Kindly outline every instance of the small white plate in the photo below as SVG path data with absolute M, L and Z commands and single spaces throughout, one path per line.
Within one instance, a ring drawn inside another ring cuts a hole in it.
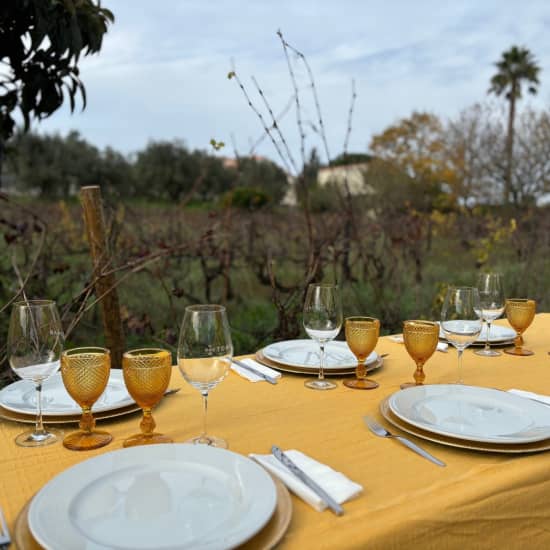
M 266 471 L 250 459 L 229 451 L 201 445 L 165 444 L 127 448 L 93 457 L 64 471 L 47 483 L 31 501 L 28 518 L 30 530 L 38 542 L 47 549 L 68 550 L 78 548 L 139 550 L 154 549 L 206 549 L 232 548 L 248 540 L 266 524 L 275 510 L 277 496 L 274 482 Z
M 317 372 L 319 368 L 320 356 L 319 345 L 315 341 L 308 339 L 299 339 L 278 342 L 267 346 L 261 350 L 264 356 L 268 359 L 282 365 L 287 365 L 293 367 L 301 367 L 310 368 Z M 357 363 L 357 359 L 350 349 L 346 342 L 340 341 L 329 341 L 325 347 L 325 370 L 348 368 L 355 369 Z M 372 352 L 367 359 L 366 364 L 368 365 L 377 361 L 378 357 L 377 352 Z
M 61 416 L 75 414 L 81 414 L 82 410 L 66 391 L 62 380 L 61 373 L 58 372 L 44 382 L 42 386 L 42 413 L 47 416 Z M 23 414 L 36 415 L 36 392 L 35 385 L 29 380 L 20 380 L 7 386 L 0 391 L 0 405 L 6 409 Z M 116 369 L 111 369 L 108 383 L 106 389 L 93 406 L 92 412 L 102 412 L 118 409 L 134 403 L 127 390 L 123 378 L 122 370 Z
M 515 444 L 534 442 L 550 438 L 550 407 L 500 390 L 455 384 L 417 386 L 399 391 L 390 396 L 388 403 L 392 412 L 402 420 L 422 429 L 438 434 L 473 441 L 492 443 Z
M 516 332 L 512 328 L 504 326 L 492 324 L 490 332 L 489 342 L 495 344 L 512 342 L 516 336 Z M 484 322 L 479 336 L 475 343 L 481 344 L 485 344 L 487 337 L 487 327 Z M 445 339 L 444 329 L 440 328 L 440 338 Z

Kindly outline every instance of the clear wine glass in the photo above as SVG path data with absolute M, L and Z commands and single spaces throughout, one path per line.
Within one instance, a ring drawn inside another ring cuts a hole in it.
M 477 283 L 480 299 L 480 306 L 481 318 L 486 324 L 487 330 L 485 346 L 482 350 L 474 351 L 478 355 L 488 357 L 500 356 L 501 352 L 490 349 L 490 337 L 491 323 L 503 314 L 505 306 L 505 302 L 502 278 L 499 273 L 487 273 L 479 275 Z
M 180 332 L 177 355 L 179 370 L 186 381 L 201 392 L 203 399 L 203 432 L 198 436 L 188 441 L 195 444 L 203 444 L 216 447 L 227 448 L 227 443 L 224 439 L 207 434 L 207 408 L 209 391 L 216 387 L 228 374 L 233 353 L 233 349 L 230 330 L 225 307 L 218 305 L 193 305 L 186 308 Z
M 325 345 L 337 336 L 342 325 L 343 319 L 340 291 L 337 285 L 327 284 L 310 284 L 307 290 L 303 312 L 303 324 L 308 336 L 318 343 L 320 350 L 320 365 L 318 378 L 306 381 L 304 386 L 316 390 L 329 390 L 337 387 L 336 383 L 324 379 L 325 356 Z
M 450 287 L 447 291 L 441 314 L 441 325 L 445 338 L 457 349 L 458 355 L 458 379 L 457 383 L 462 384 L 462 356 L 464 349 L 477 340 L 481 332 L 482 325 L 479 295 L 477 288 L 467 287 Z
M 36 389 L 37 412 L 34 430 L 27 431 L 17 436 L 15 440 L 18 445 L 25 447 L 35 447 L 54 443 L 60 439 L 62 432 L 52 429 L 46 430 L 42 421 L 42 403 L 41 399 L 43 382 L 59 370 L 64 338 L 60 317 L 55 302 L 50 300 L 27 300 L 13 303 L 8 332 L 7 352 L 10 365 L 12 369 L 20 378 L 34 382 Z

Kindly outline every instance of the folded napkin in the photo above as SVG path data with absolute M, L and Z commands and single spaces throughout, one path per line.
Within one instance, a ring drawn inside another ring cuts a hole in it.
M 327 466 L 296 450 L 289 450 L 284 453 L 301 469 L 328 493 L 334 500 L 340 504 L 362 493 L 363 487 L 347 478 L 344 474 L 338 472 Z M 320 497 L 293 474 L 271 454 L 267 455 L 251 454 L 249 455 L 282 481 L 290 490 L 318 511 L 323 511 L 327 506 Z
M 449 344 L 445 342 L 438 342 L 437 347 L 437 351 L 446 352 L 448 349 Z M 401 335 L 395 335 L 389 336 L 389 339 L 397 343 L 404 343 L 403 335 L 399 334 Z
M 510 389 L 508 392 L 518 396 L 542 402 L 550 406 L 550 396 L 544 395 L 539 394 L 522 390 L 514 389 Z
M 281 373 L 275 370 L 263 365 L 252 359 L 246 358 L 239 361 L 249 366 L 252 368 L 269 376 L 273 378 L 281 378 Z M 257 375 L 246 369 L 245 369 L 234 363 L 231 363 L 231 369 L 244 378 L 252 382 L 256 382 L 265 381 L 263 377 Z

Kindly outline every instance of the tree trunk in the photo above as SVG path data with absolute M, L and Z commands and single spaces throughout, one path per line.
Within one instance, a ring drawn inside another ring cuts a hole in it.
M 95 292 L 100 301 L 105 337 L 105 344 L 111 353 L 111 363 L 113 368 L 122 368 L 122 356 L 125 346 L 125 339 L 122 324 L 118 296 L 116 289 L 116 279 L 114 273 L 103 275 L 103 271 L 108 271 L 113 267 L 111 255 L 109 249 L 102 205 L 101 192 L 99 186 L 81 187 L 81 200 L 90 249 L 93 263 L 93 272 L 95 280 Z
M 505 186 L 504 197 L 504 203 L 508 204 L 510 200 L 510 196 L 512 189 L 513 158 L 514 125 L 516 92 L 516 84 L 514 81 L 510 93 L 510 99 L 507 137 L 506 150 L 507 161 Z

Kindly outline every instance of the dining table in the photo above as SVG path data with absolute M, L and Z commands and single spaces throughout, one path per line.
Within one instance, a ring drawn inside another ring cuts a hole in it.
M 378 389 L 364 391 L 344 387 L 341 377 L 336 377 L 337 389 L 317 392 L 304 387 L 305 375 L 284 373 L 276 384 L 250 382 L 232 371 L 209 395 L 208 431 L 227 439 L 230 450 L 246 456 L 251 453 L 268 454 L 274 444 L 284 450 L 297 449 L 364 486 L 362 494 L 344 503 L 344 515 L 338 516 L 327 510 L 320 513 L 297 497 L 292 495 L 292 519 L 277 547 L 284 549 L 330 548 L 339 549 L 441 549 L 550 548 L 550 452 L 518 453 L 484 452 L 435 443 L 410 435 L 410 439 L 447 464 L 440 468 L 394 440 L 377 437 L 366 428 L 363 418 L 368 414 L 396 433 L 405 434 L 388 423 L 380 412 L 380 402 L 400 389 L 400 383 L 412 380 L 415 365 L 403 345 L 386 336 L 379 338 L 375 352 L 385 355 L 382 367 L 368 375 L 379 383 Z M 21 423 L 0 420 L 0 503 L 12 534 L 18 514 L 47 481 L 80 461 L 122 448 L 123 439 L 139 431 L 140 413 L 97 421 L 98 426 L 114 435 L 113 443 L 98 450 L 75 452 L 58 443 L 39 448 L 20 448 L 13 441 L 22 429 Z M 482 357 L 475 355 L 473 346 L 465 351 L 463 359 L 464 384 L 506 390 L 514 388 L 550 395 L 550 313 L 539 313 L 524 335 L 525 345 L 535 353 L 527 358 L 509 355 Z M 202 432 L 201 394 L 186 383 L 175 365 L 169 387 L 182 387 L 180 392 L 164 398 L 154 411 L 157 429 L 180 443 Z M 456 350 L 450 345 L 446 353 L 438 351 L 425 364 L 426 384 L 455 383 L 458 373 Z M 76 426 L 63 425 L 66 434 Z

